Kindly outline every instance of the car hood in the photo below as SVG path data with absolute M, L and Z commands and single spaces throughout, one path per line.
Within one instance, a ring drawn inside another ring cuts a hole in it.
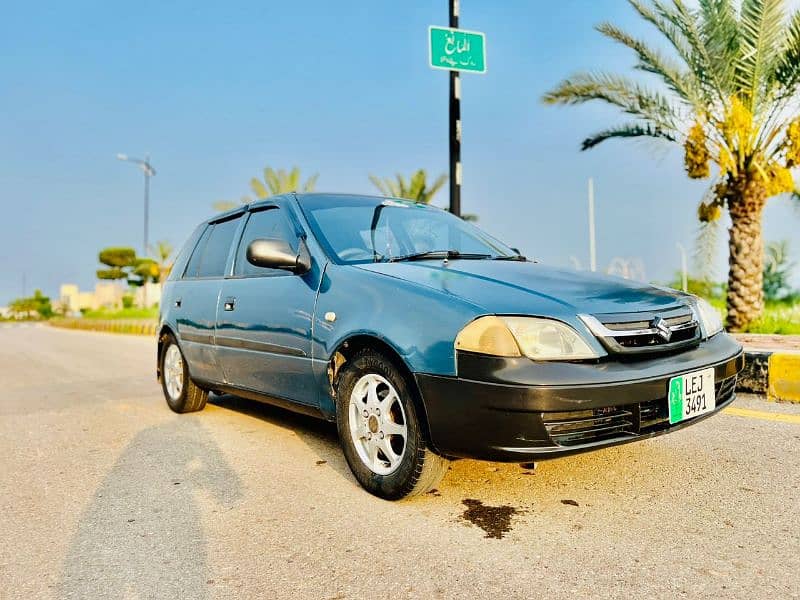
M 531 262 L 484 260 L 450 260 L 446 265 L 441 259 L 410 262 L 362 264 L 357 267 L 374 273 L 409 281 L 456 297 L 479 307 L 486 313 L 505 314 L 545 315 L 549 316 L 630 312 L 666 309 L 687 304 L 687 297 L 676 291 L 669 291 L 649 285 L 614 277 L 551 267 Z

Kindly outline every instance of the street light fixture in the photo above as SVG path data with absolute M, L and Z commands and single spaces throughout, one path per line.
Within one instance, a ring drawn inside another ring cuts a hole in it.
M 115 157 L 119 160 L 134 163 L 143 171 L 145 179 L 144 198 L 144 237 L 143 256 L 148 256 L 148 231 L 149 209 L 149 180 L 151 176 L 155 176 L 156 172 L 149 161 L 149 156 L 146 154 L 144 159 L 133 158 L 123 153 L 118 153 Z

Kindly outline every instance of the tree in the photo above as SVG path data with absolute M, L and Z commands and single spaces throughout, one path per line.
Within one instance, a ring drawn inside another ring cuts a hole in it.
M 427 174 L 424 169 L 418 169 L 407 181 L 402 174 L 396 174 L 395 179 L 387 178 L 379 178 L 370 174 L 369 179 L 384 196 L 408 199 L 419 203 L 430 204 L 435 195 L 447 181 L 447 176 L 441 174 L 428 188 L 427 181 Z M 460 217 L 466 221 L 477 221 L 478 217 L 474 214 L 464 214 Z
M 23 316 L 30 319 L 33 313 L 37 313 L 40 318 L 47 319 L 53 316 L 54 312 L 52 307 L 50 298 L 44 295 L 40 289 L 34 290 L 34 295 L 30 297 L 19 298 L 12 301 L 9 306 L 10 311 L 17 316 Z
M 395 178 L 379 178 L 373 175 L 369 176 L 370 181 L 383 195 L 389 197 L 402 198 L 425 204 L 429 204 L 435 195 L 447 181 L 447 176 L 441 174 L 428 188 L 427 175 L 425 169 L 419 169 L 407 179 L 401 174 L 396 174 Z
M 98 258 L 99 262 L 109 268 L 96 270 L 97 278 L 104 280 L 125 280 L 128 285 L 141 286 L 147 281 L 158 282 L 160 273 L 158 265 L 153 259 L 137 257 L 134 249 L 127 247 L 109 247 L 100 251 Z
M 263 171 L 263 181 L 255 177 L 251 179 L 250 186 L 257 199 L 262 199 L 270 196 L 292 192 L 310 192 L 314 190 L 319 174 L 313 174 L 303 184 L 299 167 L 294 166 L 289 172 L 283 169 L 275 170 L 267 166 Z M 252 200 L 247 196 L 242 196 L 239 203 L 231 201 L 221 201 L 213 204 L 214 209 L 220 211 L 230 210 L 241 204 L 249 204 Z
M 155 247 L 157 259 L 156 260 L 156 264 L 158 272 L 158 282 L 161 283 L 167 279 L 171 270 L 172 263 L 169 259 L 173 252 L 173 246 L 166 241 L 158 241 Z
M 779 300 L 792 293 L 792 291 L 789 281 L 790 274 L 794 264 L 789 261 L 789 244 L 787 240 L 768 243 L 765 250 L 766 257 L 764 266 L 763 281 L 764 293 L 767 300 Z
M 660 32 L 672 48 L 668 55 L 608 22 L 597 26 L 599 32 L 634 51 L 638 61 L 636 68 L 660 79 L 661 89 L 655 89 L 629 77 L 602 72 L 578 74 L 566 79 L 543 97 L 544 103 L 572 105 L 598 100 L 616 106 L 632 119 L 589 136 L 583 141 L 582 150 L 590 149 L 608 139 L 650 137 L 683 145 L 685 169 L 690 179 L 712 178 L 711 164 L 715 164 L 710 197 L 699 205 L 698 216 L 702 223 L 717 220 L 724 209 L 730 214 L 727 319 L 730 328 L 741 329 L 763 312 L 762 270 L 763 266 L 762 212 L 768 197 L 795 190 L 791 170 L 800 164 L 800 122 L 796 97 L 800 84 L 800 10 L 788 17 L 784 0 L 742 0 L 739 9 L 732 0 L 699 0 L 698 9 L 690 8 L 681 0 L 629 0 L 636 13 Z

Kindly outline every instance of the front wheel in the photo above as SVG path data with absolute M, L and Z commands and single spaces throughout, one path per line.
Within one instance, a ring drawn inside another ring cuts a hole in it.
M 166 401 L 170 409 L 178 413 L 184 413 L 202 410 L 206 404 L 208 392 L 199 387 L 191 380 L 186 362 L 175 338 L 171 334 L 166 334 L 163 339 L 161 357 L 161 382 Z
M 337 428 L 345 457 L 352 472 L 361 485 L 369 492 L 384 499 L 393 500 L 424 493 L 435 487 L 447 470 L 449 461 L 429 449 L 412 396 L 410 384 L 399 370 L 381 354 L 371 350 L 362 350 L 342 367 L 337 388 Z

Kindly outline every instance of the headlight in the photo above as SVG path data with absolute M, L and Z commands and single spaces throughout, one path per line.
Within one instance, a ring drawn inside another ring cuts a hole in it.
M 710 337 L 723 330 L 723 326 L 722 319 L 718 311 L 709 303 L 705 300 L 699 297 L 695 299 L 695 304 L 702 329 L 705 338 Z
M 536 360 L 573 360 L 597 358 L 603 355 L 597 352 L 571 327 L 561 322 L 549 319 L 526 317 L 504 317 L 488 316 L 477 319 L 465 327 L 456 338 L 456 349 L 497 356 L 516 357 L 523 355 Z

